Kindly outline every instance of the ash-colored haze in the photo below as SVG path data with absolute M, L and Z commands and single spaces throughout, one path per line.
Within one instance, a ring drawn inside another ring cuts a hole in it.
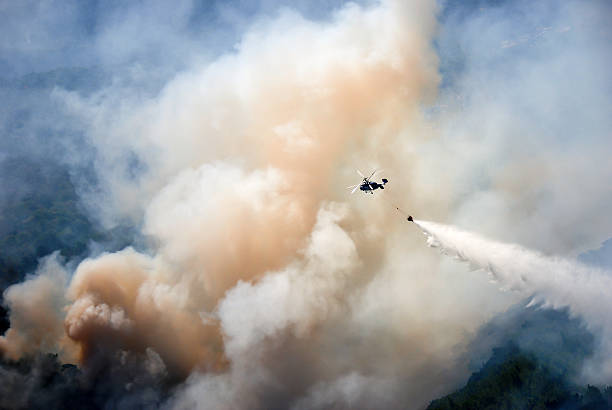
M 564 39 L 541 45 L 553 58 L 543 59 L 528 52 L 503 61 L 521 90 L 509 95 L 497 62 L 475 65 L 517 35 L 508 28 L 502 12 L 489 14 L 499 29 L 482 36 L 484 14 L 440 28 L 439 51 L 455 33 L 467 51 L 468 64 L 454 87 L 443 89 L 439 98 L 440 73 L 433 43 L 437 28 L 435 1 L 387 1 L 364 7 L 348 3 L 325 22 L 312 22 L 290 11 L 257 21 L 246 31 L 234 51 L 179 73 L 155 97 L 145 97 L 119 82 L 88 97 L 56 89 L 53 95 L 85 131 L 96 152 L 95 166 L 102 190 L 85 196 L 83 203 L 109 227 L 126 218 L 141 227 L 150 247 L 145 251 L 131 248 L 86 259 L 75 270 L 69 283 L 48 280 L 48 269 L 41 266 L 37 276 L 8 290 L 5 299 L 11 310 L 11 328 L 0 342 L 4 355 L 13 359 L 34 351 L 61 351 L 84 366 L 119 354 L 149 358 L 174 380 L 185 380 L 167 405 L 183 408 L 325 408 L 333 405 L 339 408 L 417 408 L 461 382 L 467 368 L 457 361 L 475 328 L 523 296 L 498 292 L 496 285 L 442 260 L 422 247 L 422 240 L 391 204 L 432 219 L 471 221 L 479 230 L 518 238 L 541 249 L 575 253 L 586 243 L 598 243 L 612 227 L 596 222 L 611 201 L 610 192 L 598 188 L 609 178 L 607 169 L 595 172 L 579 158 L 587 154 L 602 155 L 606 121 L 601 104 L 588 104 L 592 111 L 591 142 L 574 155 L 552 136 L 583 121 L 581 115 L 570 116 L 550 102 L 565 101 L 566 93 L 535 86 L 589 65 L 575 56 L 585 43 L 578 41 L 567 48 Z M 365 171 L 382 165 L 391 184 L 376 196 L 348 196 L 344 187 L 357 182 L 356 166 Z M 540 217 L 546 226 L 587 204 L 573 219 L 590 212 L 589 229 L 533 232 L 527 221 Z M 572 83 L 583 100 L 598 102 L 597 81 L 576 78 Z M 581 19 L 571 7 L 549 18 L 560 26 Z M 570 189 L 564 185 L 573 169 L 587 181 Z M 524 100 L 534 101 L 529 116 L 515 115 Z M 53 319 L 49 328 L 39 326 L 42 310 Z M 451 101 L 454 92 L 462 93 L 459 103 Z M 565 307 L 573 302 L 560 299 L 556 305 Z M 550 129 L 535 127 L 550 120 Z M 107 31 L 105 39 L 121 35 Z

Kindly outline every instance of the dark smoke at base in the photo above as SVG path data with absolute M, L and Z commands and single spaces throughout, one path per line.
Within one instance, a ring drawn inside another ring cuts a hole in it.
M 550 310 L 535 306 L 527 307 L 523 303 L 498 316 L 480 329 L 469 346 L 467 355 L 455 364 L 467 363 L 474 373 L 470 379 L 472 385 L 477 379 L 481 385 L 489 380 L 498 387 L 498 403 L 507 403 L 517 385 L 495 379 L 505 371 L 502 367 L 514 360 L 532 360 L 550 373 L 533 373 L 540 380 L 529 383 L 545 383 L 553 380 L 558 391 L 554 397 L 564 398 L 564 409 L 579 408 L 570 406 L 575 395 L 585 395 L 586 390 L 574 382 L 583 361 L 593 353 L 594 339 L 579 319 L 569 317 L 566 311 Z M 0 395 L 4 399 L 0 404 L 0 408 L 83 408 L 87 409 L 116 408 L 120 409 L 137 408 L 151 409 L 165 407 L 175 384 L 166 379 L 162 368 L 155 369 L 155 358 L 132 358 L 126 353 L 85 372 L 72 365 L 61 365 L 55 355 L 38 355 L 30 359 L 2 365 L 0 373 L 0 384 L 4 389 Z M 304 394 L 298 385 L 307 386 L 310 375 L 295 370 L 303 367 L 303 348 L 293 340 L 287 343 L 288 350 L 284 352 L 282 362 L 273 365 L 274 372 L 287 378 L 267 388 L 261 399 L 264 408 L 306 408 L 294 399 Z M 380 383 L 356 374 L 349 374 L 341 382 L 342 387 L 332 387 L 332 381 L 321 383 L 318 399 L 311 403 L 318 407 L 340 404 L 334 394 L 326 398 L 325 389 L 341 388 L 349 397 L 369 383 Z M 391 403 L 380 397 L 370 404 L 385 407 L 412 407 L 410 397 L 402 399 L 389 388 L 387 395 L 395 397 Z M 360 408 L 364 403 L 351 400 L 346 403 L 346 408 Z M 478 398 L 482 391 L 475 387 L 470 389 L 469 397 Z M 437 400 L 431 408 L 443 408 L 444 400 Z M 550 393 L 541 392 L 539 397 L 552 397 Z M 193 403 L 195 407 L 206 407 L 205 403 Z M 586 397 L 576 401 L 585 405 Z
M 106 363 L 104 367 L 84 372 L 74 365 L 60 363 L 56 354 L 38 354 L 27 359 L 21 359 L 16 362 L 0 364 L 0 409 L 64 409 L 68 408 L 91 409 L 158 409 L 169 395 L 170 386 L 160 375 L 152 374 L 145 364 L 146 360 L 122 357 Z

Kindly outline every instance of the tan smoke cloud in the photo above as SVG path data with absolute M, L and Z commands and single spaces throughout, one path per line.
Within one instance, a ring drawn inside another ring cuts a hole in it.
M 58 259 L 58 253 L 54 253 L 42 261 L 35 275 L 28 278 L 22 283 L 9 287 L 4 294 L 4 303 L 9 307 L 11 328 L 0 339 L 0 351 L 4 357 L 15 360 L 23 356 L 35 353 L 39 351 L 50 352 L 61 352 L 67 359 L 71 358 L 71 346 L 68 342 L 62 329 L 63 317 L 63 309 L 65 302 L 64 293 L 68 280 L 68 274 Z
M 156 261 L 129 248 L 114 254 L 107 254 L 92 260 L 86 260 L 78 267 L 68 289 L 68 297 L 72 302 L 67 312 L 64 324 L 67 335 L 81 346 L 81 359 L 85 361 L 93 355 L 117 349 L 144 353 L 148 347 L 161 355 L 169 371 L 184 375 L 199 363 L 215 368 L 221 364 L 222 357 L 215 353 L 221 350 L 220 336 L 215 326 L 204 326 L 196 310 L 190 309 L 189 302 L 186 298 L 187 291 L 181 284 L 170 281 L 163 277 L 165 269 Z
M 297 405 L 324 405 L 337 399 L 351 407 L 359 400 L 364 406 L 375 405 L 355 393 L 364 382 L 411 397 L 419 403 L 430 398 L 427 386 L 445 378 L 438 370 L 432 377 L 418 376 L 416 370 L 453 359 L 448 350 L 465 329 L 450 322 L 473 313 L 460 309 L 441 320 L 442 305 L 422 308 L 427 297 L 445 278 L 429 278 L 435 257 L 401 254 L 396 241 L 406 235 L 385 202 L 355 201 L 353 209 L 338 203 L 346 200 L 345 185 L 356 182 L 355 163 L 364 168 L 384 163 L 395 187 L 384 191 L 388 201 L 411 199 L 412 209 L 440 216 L 445 210 L 441 186 L 431 189 L 417 173 L 411 143 L 428 138 L 419 105 L 433 97 L 438 84 L 437 59 L 431 45 L 436 9 L 434 1 L 390 1 L 364 8 L 350 3 L 325 23 L 313 23 L 289 12 L 250 29 L 234 52 L 177 77 L 155 98 L 148 101 L 117 101 L 111 92 L 85 100 L 70 94 L 62 95 L 69 106 L 91 124 L 90 136 L 100 151 L 98 168 L 110 198 L 97 198 L 104 217 L 121 215 L 141 220 L 152 249 L 149 255 L 130 248 L 83 261 L 78 267 L 64 294 L 53 294 L 67 305 L 64 319 L 52 323 L 56 342 L 66 334 L 78 347 L 83 365 L 96 356 L 121 351 L 159 355 L 170 375 L 186 376 L 196 369 L 175 404 L 180 407 L 217 408 L 225 402 L 240 407 L 265 407 L 264 387 L 285 379 L 294 386 L 294 395 L 306 397 Z M 126 153 L 136 154 L 146 170 L 136 178 L 127 176 Z M 444 328 L 450 336 L 432 341 L 433 327 Z M 416 353 L 420 356 L 398 364 L 395 357 Z M 321 387 L 319 376 L 335 381 L 327 388 Z M 391 382 L 387 369 L 405 375 Z M 410 198 L 415 189 L 422 189 L 427 194 Z M 22 336 L 19 326 L 10 330 Z
M 434 23 L 434 6 L 428 2 L 390 2 L 366 9 L 351 4 L 339 12 L 331 23 L 312 23 L 290 13 L 247 33 L 235 54 L 224 56 L 206 67 L 183 75 L 168 85 L 160 97 L 132 110 L 130 116 L 112 127 L 92 128 L 93 139 L 104 133 L 103 151 L 112 159 L 117 141 L 124 140 L 153 171 L 140 178 L 137 187 L 118 174 L 104 173 L 117 207 L 145 210 L 144 229 L 156 246 L 156 256 L 147 256 L 130 249 L 85 261 L 79 266 L 68 289 L 69 307 L 65 323 L 66 333 L 81 346 L 83 359 L 110 344 L 115 348 L 142 351 L 151 346 L 171 368 L 186 371 L 199 366 L 214 368 L 224 360 L 218 324 L 201 321 L 200 315 L 213 312 L 222 297 L 240 280 L 256 280 L 297 260 L 312 258 L 304 250 L 323 200 L 340 197 L 335 176 L 349 156 L 366 154 L 372 148 L 390 157 L 397 137 L 411 123 L 419 123 L 418 105 L 432 95 L 437 85 L 436 58 L 429 45 Z M 380 233 L 355 239 L 365 256 L 381 248 Z M 345 229 L 358 230 L 362 223 L 353 217 Z M 229 323 L 221 323 L 226 335 Z

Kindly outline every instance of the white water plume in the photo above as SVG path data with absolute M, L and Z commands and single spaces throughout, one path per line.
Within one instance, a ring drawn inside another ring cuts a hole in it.
M 427 237 L 427 245 L 441 249 L 442 253 L 469 263 L 473 268 L 486 270 L 503 289 L 522 292 L 533 297 L 532 303 L 555 309 L 568 308 L 571 313 L 584 319 L 590 330 L 600 337 L 599 348 L 594 358 L 585 366 L 584 373 L 588 380 L 597 383 L 610 383 L 612 376 L 612 299 L 606 290 L 612 289 L 612 273 L 571 260 L 556 256 L 549 256 L 517 245 L 494 241 L 474 233 L 463 231 L 455 227 L 431 222 L 414 220 Z

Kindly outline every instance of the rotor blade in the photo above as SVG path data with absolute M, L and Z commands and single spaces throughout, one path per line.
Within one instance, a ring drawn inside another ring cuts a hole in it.
M 360 186 L 360 184 L 357 184 L 347 187 L 347 189 L 352 189 L 356 187 Z
M 358 185 L 356 186 L 355 186 L 351 192 L 352 195 L 359 187 L 359 185 Z
M 365 178 L 365 176 L 358 170 L 355 171 L 363 178 Z
M 375 169 L 372 173 L 368 178 L 369 179 L 371 178 L 378 173 L 382 171 L 382 169 Z

